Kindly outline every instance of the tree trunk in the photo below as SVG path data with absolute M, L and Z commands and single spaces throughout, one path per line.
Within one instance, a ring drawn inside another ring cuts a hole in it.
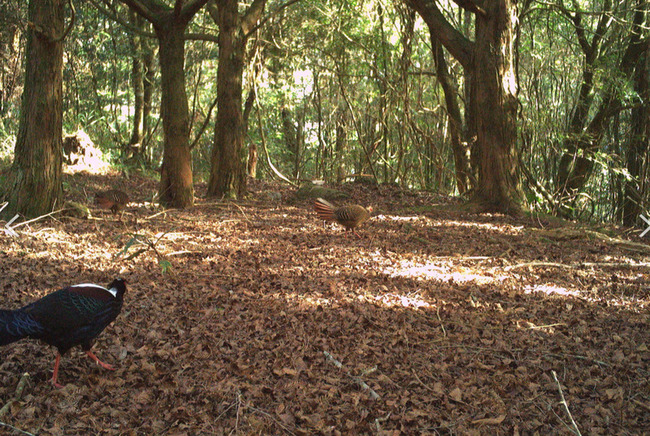
M 247 167 L 247 175 L 255 180 L 257 173 L 258 154 L 257 145 L 249 140 Z M 250 115 L 256 98 L 255 90 L 253 86 L 249 91 L 248 95 L 244 104 L 243 118 L 244 128 L 244 138 L 249 138 L 247 133 L 249 128 Z
M 298 178 L 300 158 L 300 146 L 299 129 L 293 121 L 290 111 L 283 105 L 281 112 L 281 117 L 282 121 L 284 142 L 287 150 L 292 155 L 293 169 L 292 175 L 294 179 Z
M 459 105 L 456 97 L 458 93 L 457 89 L 449 72 L 442 46 L 433 32 L 430 36 L 437 77 L 443 90 L 449 123 L 449 131 L 455 167 L 455 172 L 456 184 L 459 194 L 463 194 L 470 189 L 471 185 L 470 151 L 462 137 L 463 130 L 463 122 Z
M 472 200 L 481 209 L 517 214 L 521 211 L 523 195 L 517 171 L 516 144 L 517 137 L 516 118 L 518 105 L 515 66 L 515 55 L 517 12 L 516 0 L 495 0 L 480 2 L 486 10 L 477 7 L 478 2 L 467 0 L 454 0 L 459 6 L 475 14 L 476 29 L 474 41 L 470 41 L 457 29 L 452 26 L 439 9 L 435 0 L 405 0 L 409 6 L 415 9 L 423 18 L 431 32 L 462 65 L 465 70 L 470 89 L 469 104 L 466 108 L 466 121 L 470 132 L 476 131 L 476 141 L 472 147 L 472 169 L 477 172 L 477 181 Z
M 477 156 L 479 181 L 473 199 L 490 210 L 516 213 L 520 211 L 523 197 L 517 171 L 517 158 L 516 153 L 517 131 L 518 85 L 515 73 L 515 56 L 517 9 L 515 0 L 485 1 L 486 18 L 480 17 L 476 19 L 476 33 L 472 72 L 476 78 L 471 85 L 472 101 L 476 108 Z
M 336 166 L 334 170 L 335 170 L 336 183 L 341 183 L 344 181 L 345 173 L 345 168 L 344 164 L 347 139 L 348 120 L 347 119 L 347 111 L 343 104 L 339 104 L 336 116 L 336 122 L 335 155 L 334 161 Z
M 143 130 L 144 140 L 142 144 L 142 153 L 145 157 L 146 163 L 151 163 L 153 159 L 153 151 L 149 142 L 152 134 L 151 117 L 153 106 L 153 97 L 155 77 L 155 50 L 148 40 L 142 40 L 143 44 L 143 56 L 142 61 L 144 70 L 143 85 Z
M 585 70 L 578 102 L 569 129 L 564 146 L 567 152 L 562 155 L 558 168 L 557 179 L 557 186 L 559 195 L 562 199 L 575 197 L 575 194 L 584 188 L 592 173 L 594 165 L 594 153 L 599 149 L 612 116 L 618 113 L 622 107 L 620 96 L 617 89 L 621 81 L 613 80 L 609 83 L 600 99 L 600 103 L 591 120 L 587 119 L 593 98 L 586 93 L 592 89 L 591 80 L 593 76 L 593 71 Z M 629 42 L 617 68 L 621 76 L 626 79 L 631 78 L 636 64 L 646 47 L 641 38 L 646 32 L 643 26 L 645 20 L 646 10 L 645 0 L 638 0 L 632 20 Z M 585 53 L 587 64 L 594 62 L 592 50 Z M 577 33 L 582 29 L 579 20 L 575 23 Z M 609 20 L 609 14 L 603 14 L 603 20 Z M 593 37 L 602 37 L 602 32 L 597 34 Z M 565 210 L 564 214 L 569 215 L 571 211 Z M 597 43 L 592 42 L 592 47 Z
M 144 122 L 144 80 L 142 40 L 139 35 L 134 33 L 130 35 L 132 48 L 132 64 L 131 83 L 134 95 L 134 109 L 131 138 L 128 145 L 135 147 L 135 152 L 139 155 L 142 149 Z M 131 23 L 138 28 L 142 28 L 142 19 L 131 11 L 130 18 Z
M 13 165 L 10 169 L 5 184 L 9 204 L 5 210 L 7 217 L 19 212 L 29 219 L 49 213 L 56 207 L 62 206 L 62 82 L 64 15 L 65 0 L 31 0 L 29 4 L 26 58 L 25 81 L 20 116 L 19 129 L 16 141 Z
M 189 112 L 184 73 L 184 33 L 190 21 L 199 10 L 206 4 L 209 0 L 193 0 L 189 1 L 175 0 L 173 8 L 158 0 L 119 0 L 151 23 L 155 30 L 159 44 L 159 53 L 161 72 L 161 113 L 164 135 L 164 149 L 159 190 L 159 200 L 161 205 L 168 207 L 185 208 L 193 205 L 194 199 L 192 180 L 191 151 L 189 145 Z
M 631 179 L 624 182 L 624 195 L 622 208 L 623 224 L 627 226 L 633 226 L 639 222 L 639 216 L 645 209 L 645 202 L 644 193 L 649 181 L 644 178 L 644 161 L 649 156 L 650 146 L 650 55 L 650 39 L 646 43 L 646 49 L 641 56 L 637 65 L 634 79 L 634 88 L 644 103 L 633 108 L 631 119 L 631 132 L 627 154 L 627 169 L 630 174 Z
M 243 157 L 242 79 L 244 63 L 244 53 L 246 41 L 238 22 L 238 0 L 225 0 L 218 3 L 219 47 L 219 59 L 217 75 L 218 112 L 216 118 L 210 177 L 208 185 L 208 195 L 235 199 L 241 197 L 246 192 L 246 180 L 244 176 Z
M 166 26 L 156 26 L 156 32 L 160 43 L 159 52 L 161 71 L 161 109 L 164 134 L 164 149 L 163 160 L 159 190 L 159 200 L 162 205 L 168 207 L 183 208 L 192 206 L 194 201 L 192 178 L 191 156 L 189 144 L 189 111 L 185 86 L 184 69 L 184 24 L 178 24 L 170 17 Z

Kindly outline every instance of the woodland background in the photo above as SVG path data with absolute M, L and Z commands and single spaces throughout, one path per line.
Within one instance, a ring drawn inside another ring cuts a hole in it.
M 512 74 L 504 66 L 499 73 L 516 88 L 517 100 L 498 103 L 510 111 L 512 136 L 503 152 L 498 141 L 485 145 L 478 124 L 490 122 L 487 106 L 472 108 L 471 80 L 481 72 L 459 62 L 474 39 L 474 58 L 483 51 L 476 36 L 476 2 L 348 2 L 260 1 L 248 4 L 229 2 L 188 1 L 184 18 L 184 71 L 175 64 L 168 75 L 171 89 L 182 89 L 184 95 L 170 93 L 168 111 L 184 106 L 188 111 L 168 117 L 179 122 L 169 132 L 182 131 L 185 138 L 165 137 L 161 105 L 161 56 L 179 56 L 160 52 L 162 38 L 146 18 L 147 6 L 155 11 L 156 2 L 93 1 L 71 9 L 61 2 L 60 32 L 70 31 L 63 40 L 61 123 L 66 134 L 83 129 L 104 153 L 124 167 L 161 170 L 165 144 L 181 144 L 183 158 L 168 158 L 175 162 L 191 157 L 191 168 L 172 171 L 171 178 L 209 180 L 208 194 L 236 198 L 245 192 L 244 172 L 259 178 L 275 177 L 270 164 L 291 180 L 320 179 L 339 183 L 364 174 L 380 182 L 471 198 L 493 169 L 482 175 L 480 160 L 484 154 L 513 154 L 503 164 L 511 174 L 515 205 L 568 217 L 638 225 L 648 197 L 648 3 L 643 1 L 536 2 L 497 2 L 507 12 L 513 36 L 509 50 Z M 0 148 L 6 164 L 10 160 L 18 130 L 28 24 L 26 4 L 3 1 L 1 7 Z M 164 199 L 160 200 L 180 207 L 191 200 Z M 485 78 L 478 78 L 476 88 L 489 88 Z M 497 211 L 509 199 L 495 198 Z M 234 62 L 219 62 L 220 54 Z M 450 56 L 444 47 L 451 48 L 457 56 Z M 229 176 L 237 180 L 212 180 Z
M 64 285 L 82 282 L 108 283 L 117 275 L 128 281 L 124 310 L 99 338 L 93 350 L 117 371 L 97 369 L 75 349 L 62 359 L 59 390 L 49 385 L 53 352 L 36 341 L 23 340 L 0 349 L 0 431 L 43 435 L 346 434 L 599 434 L 636 435 L 650 432 L 649 248 L 640 237 L 648 198 L 649 70 L 649 3 L 641 0 L 558 1 L 465 0 L 351 1 L 116 0 L 0 2 L 0 205 L 5 204 L 0 229 L 0 288 L 2 309 L 16 309 Z M 374 205 L 376 215 L 352 236 L 316 220 L 310 199 L 299 196 L 298 184 L 317 179 L 341 192 L 336 204 Z M 127 191 L 132 201 L 121 218 L 92 207 L 93 193 L 109 188 Z

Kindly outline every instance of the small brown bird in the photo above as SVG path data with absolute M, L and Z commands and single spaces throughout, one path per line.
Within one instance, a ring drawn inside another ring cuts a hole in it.
M 356 233 L 355 229 L 361 225 L 371 217 L 372 207 L 365 208 L 359 205 L 351 205 L 339 207 L 338 208 L 322 198 L 317 198 L 314 203 L 314 208 L 319 218 L 328 221 L 334 221 L 345 227 L 346 231 L 351 230 L 357 237 L 361 237 Z
M 107 191 L 97 192 L 95 198 L 95 202 L 100 208 L 105 209 L 110 209 L 113 214 L 116 214 L 124 209 L 126 205 L 130 202 L 128 195 L 124 192 L 116 189 L 112 189 Z

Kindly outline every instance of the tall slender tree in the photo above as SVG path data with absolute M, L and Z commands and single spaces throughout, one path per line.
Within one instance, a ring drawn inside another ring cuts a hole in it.
M 184 33 L 193 16 L 210 0 L 176 0 L 172 8 L 156 0 L 119 0 L 152 24 L 159 42 L 159 56 L 161 72 L 161 114 L 163 122 L 164 142 L 163 160 L 159 190 L 159 200 L 162 205 L 180 208 L 192 206 L 194 199 L 189 132 L 189 111 L 184 72 L 185 50 L 184 46 L 185 38 Z
M 517 169 L 517 134 L 518 84 L 515 72 L 515 52 L 517 25 L 517 0 L 453 0 L 462 8 L 475 15 L 475 37 L 473 41 L 468 39 L 445 18 L 435 0 L 404 0 L 407 4 L 418 12 L 438 40 L 461 64 L 471 78 L 470 87 L 470 106 L 467 110 L 475 115 L 471 122 L 475 122 L 476 140 L 474 160 L 478 178 L 472 200 L 482 208 L 509 213 L 521 212 L 523 196 Z
M 30 0 L 28 10 L 28 20 L 25 77 L 25 84 L 23 92 L 18 135 L 16 141 L 13 164 L 9 171 L 4 187 L 8 206 L 4 211 L 8 215 L 20 213 L 29 218 L 49 213 L 62 203 L 62 87 L 63 41 L 72 24 L 64 31 L 65 0 Z
M 211 163 L 210 178 L 208 184 L 208 195 L 231 198 L 238 198 L 246 192 L 245 158 L 243 153 L 244 133 L 244 120 L 242 110 L 242 82 L 245 59 L 246 42 L 260 19 L 266 4 L 266 0 L 254 0 L 242 15 L 239 14 L 239 2 L 235 0 L 222 0 L 209 7 L 210 14 L 219 27 L 219 60 L 217 76 L 217 113 Z

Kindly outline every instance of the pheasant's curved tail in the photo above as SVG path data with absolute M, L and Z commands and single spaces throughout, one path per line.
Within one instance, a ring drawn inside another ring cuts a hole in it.
M 321 198 L 317 198 L 314 202 L 314 207 L 315 211 L 320 219 L 327 221 L 334 221 L 336 220 L 334 212 L 336 208 L 332 204 Z
M 31 316 L 21 310 L 0 310 L 0 345 L 6 345 L 17 341 L 28 336 L 37 335 L 43 331 L 43 327 Z

